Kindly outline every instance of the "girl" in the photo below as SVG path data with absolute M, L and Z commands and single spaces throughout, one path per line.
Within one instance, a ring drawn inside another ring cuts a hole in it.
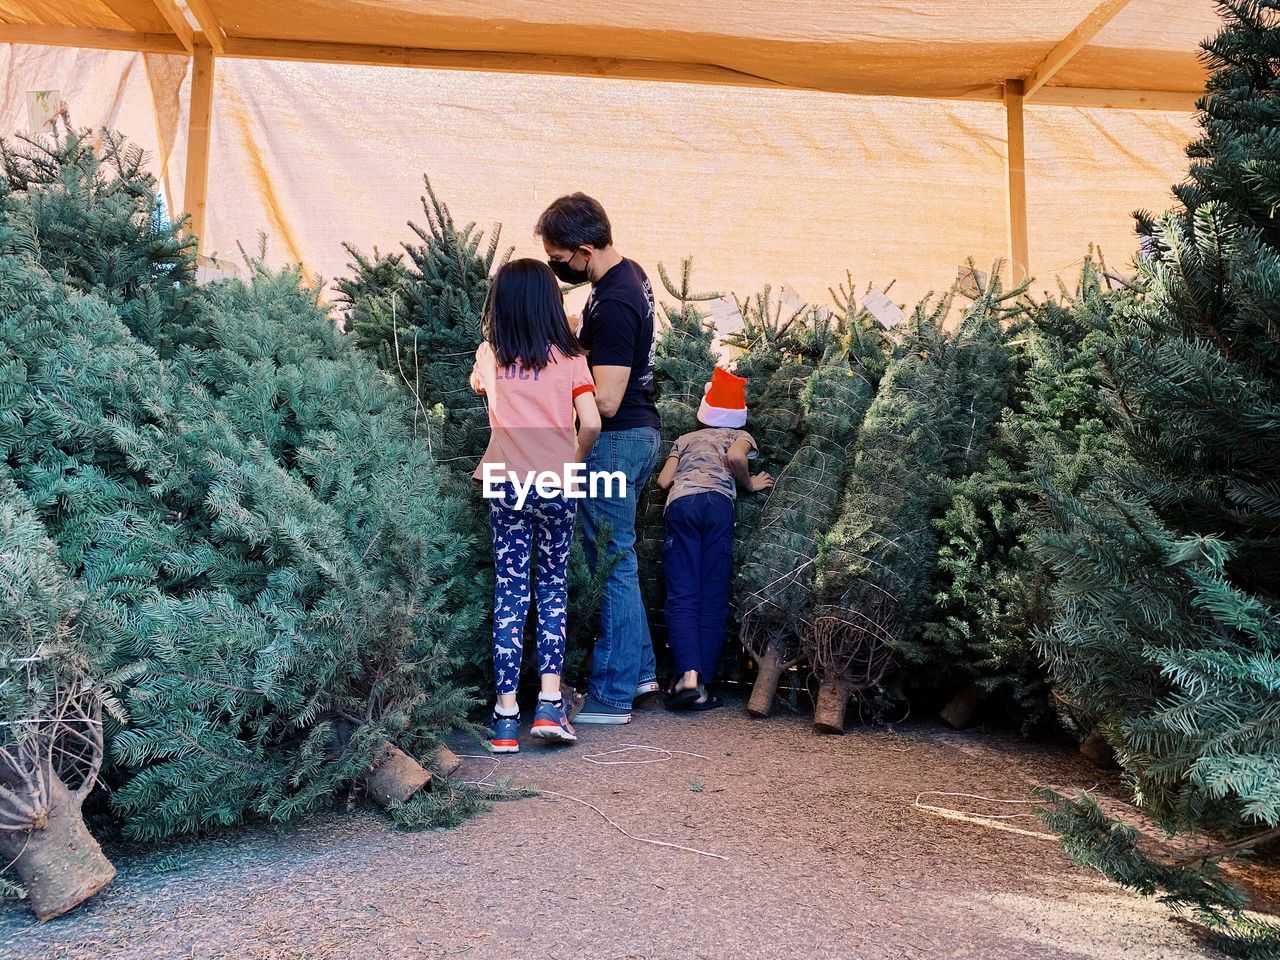
M 564 495 L 570 464 L 582 464 L 599 434 L 601 421 L 593 395 L 595 388 L 583 350 L 569 328 L 558 283 L 546 263 L 523 258 L 503 265 L 496 275 L 483 311 L 483 335 L 471 376 L 472 387 L 487 398 L 492 436 L 472 479 L 499 476 L 508 479 L 495 485 L 486 481 L 496 571 L 493 622 L 494 665 L 497 699 L 489 731 L 488 746 L 494 753 L 517 753 L 520 715 L 516 700 L 525 623 L 529 608 L 531 570 L 537 609 L 537 648 L 541 690 L 531 732 L 536 737 L 567 743 L 577 739 L 561 697 L 567 606 L 567 568 L 577 501 Z M 527 486 L 536 477 L 541 490 Z

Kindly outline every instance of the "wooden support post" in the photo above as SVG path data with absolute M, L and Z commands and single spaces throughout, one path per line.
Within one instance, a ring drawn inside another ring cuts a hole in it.
M 1025 146 L 1023 112 L 1023 81 L 1019 79 L 1006 80 L 1004 91 L 1004 102 L 1006 111 L 1007 143 L 1006 161 L 1009 226 L 1009 253 L 1011 280 L 1016 286 L 1029 277 L 1029 263 L 1025 163 Z
M 216 62 L 212 48 L 200 34 L 196 36 L 192 60 L 192 74 L 184 201 L 189 220 L 187 227 L 189 233 L 202 241 L 205 223 L 210 145 L 210 134 L 213 99 L 214 76 Z

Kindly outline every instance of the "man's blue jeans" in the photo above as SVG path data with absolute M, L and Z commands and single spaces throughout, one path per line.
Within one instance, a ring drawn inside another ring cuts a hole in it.
M 599 702 L 620 709 L 630 709 L 638 682 L 656 678 L 656 661 L 639 584 L 635 524 L 639 494 L 654 467 L 660 445 L 659 432 L 650 426 L 603 432 L 588 457 L 586 467 L 589 475 L 596 472 L 621 472 L 626 478 L 626 496 L 588 497 L 580 505 L 587 559 L 594 566 L 600 556 L 614 561 L 605 586 L 601 612 L 600 631 L 594 647 L 589 693 Z M 602 529 L 607 530 L 608 542 L 598 542 Z

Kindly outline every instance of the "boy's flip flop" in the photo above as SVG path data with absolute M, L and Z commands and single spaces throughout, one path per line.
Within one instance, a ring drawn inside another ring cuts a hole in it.
M 689 711 L 706 711 L 721 708 L 724 704 L 723 699 L 702 687 L 703 696 L 689 704 L 686 709 Z
M 670 710 L 683 712 L 704 711 L 718 708 L 723 706 L 723 700 L 709 691 L 704 685 L 700 684 L 695 688 L 689 688 L 675 692 L 667 699 L 667 706 Z
M 692 704 L 700 698 L 702 690 L 701 686 L 693 688 L 674 689 L 666 696 L 665 705 L 668 710 L 675 711 L 682 711 L 690 709 Z

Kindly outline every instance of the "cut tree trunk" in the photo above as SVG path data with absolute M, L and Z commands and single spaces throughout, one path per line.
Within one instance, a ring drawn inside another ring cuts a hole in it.
M 1115 769 L 1118 765 L 1114 750 L 1108 741 L 1098 730 L 1094 730 L 1082 743 L 1079 749 L 1080 753 L 1094 765 L 1104 769 Z
M 978 708 L 985 698 L 986 692 L 975 683 L 970 682 L 960 689 L 946 706 L 942 710 L 939 715 L 942 720 L 954 729 L 964 729 L 971 725 Z
M 50 778 L 48 807 L 44 819 L 28 833 L 1 834 L 0 853 L 7 860 L 11 860 L 28 895 L 30 907 L 40 921 L 46 921 L 66 913 L 92 896 L 112 880 L 117 872 L 83 822 L 80 802 L 55 774 Z
M 372 799 L 384 808 L 404 803 L 432 780 L 432 774 L 410 756 L 388 741 L 383 745 L 382 752 L 363 779 Z
M 821 681 L 815 706 L 814 726 L 821 732 L 832 734 L 843 734 L 845 715 L 851 692 L 847 683 L 843 678 L 828 678 Z
M 757 677 L 747 704 L 747 710 L 750 715 L 761 718 L 769 716 L 772 710 L 780 680 L 785 670 L 785 666 L 775 643 L 770 643 L 757 663 Z
M 445 776 L 449 776 L 458 770 L 463 764 L 463 760 L 447 746 L 441 745 L 435 751 L 433 757 L 433 763 L 437 770 Z

